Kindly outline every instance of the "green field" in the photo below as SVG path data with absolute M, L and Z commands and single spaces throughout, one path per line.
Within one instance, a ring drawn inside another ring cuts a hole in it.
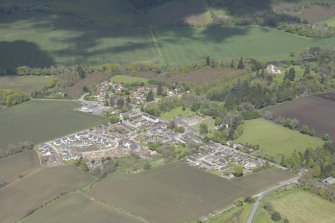
M 322 145 L 323 141 L 317 138 L 301 134 L 297 131 L 294 131 L 276 124 L 270 121 L 262 119 L 257 119 L 246 121 L 243 125 L 244 133 L 234 142 L 239 143 L 248 143 L 254 145 L 258 144 L 263 152 L 271 156 L 274 156 L 279 154 L 288 155 L 289 157 L 294 150 L 299 151 L 303 151 L 308 148 L 315 148 Z
M 329 26 L 334 27 L 335 27 L 335 17 L 334 17 L 332 18 L 331 18 L 325 21 L 322 22 L 325 23 Z
M 48 101 L 32 101 L 0 110 L 0 148 L 12 143 L 27 141 L 38 143 L 53 139 L 67 134 L 94 126 L 104 122 L 105 118 L 100 117 L 72 110 L 80 105 L 78 103 L 70 101 L 60 101 L 50 100 Z
M 116 75 L 111 78 L 111 81 L 119 83 L 127 84 L 140 83 L 147 83 L 148 81 L 148 79 L 139 77 L 135 77 L 122 75 Z
M 41 76 L 16 76 L 13 75 L 9 76 L 0 76 L 0 89 L 13 89 L 18 90 L 26 94 L 30 95 L 31 92 L 35 90 L 40 90 L 47 82 L 51 77 Z
M 18 181 L 1 190 L 0 191 L 0 214 L 2 223 L 12 223 L 16 220 L 24 216 L 30 210 L 38 207 L 45 202 L 60 194 L 62 192 L 66 192 L 81 188 L 88 184 L 91 178 L 76 168 L 68 166 L 69 167 L 59 167 L 44 169 Z
M 47 222 L 60 222 L 83 223 L 90 223 L 94 222 L 101 223 L 105 222 L 122 223 L 137 223 L 144 222 L 121 212 L 107 205 L 105 205 L 97 201 L 93 201 L 85 197 L 78 193 L 71 193 L 61 198 L 42 209 L 32 216 L 24 220 L 23 223 L 45 223 L 47 218 Z
M 291 175 L 285 171 L 274 169 L 269 169 L 239 179 L 229 180 L 210 174 L 197 168 L 193 168 L 183 164 L 175 164 L 153 169 L 139 174 L 131 175 L 111 175 L 98 182 L 89 194 L 99 200 L 102 200 L 114 206 L 119 207 L 135 215 L 143 218 L 151 222 L 163 223 L 178 222 L 183 222 L 193 220 L 210 213 L 215 210 L 224 208 L 228 206 L 238 197 L 242 197 L 259 193 L 266 188 L 283 180 L 291 177 Z
M 178 25 L 180 21 L 190 24 L 198 24 L 205 25 L 209 22 L 207 6 L 202 2 L 191 7 L 187 7 L 190 11 L 177 10 L 179 3 L 170 3 L 151 12 L 149 20 L 159 22 L 152 27 L 142 13 L 134 13 L 129 8 L 126 1 L 110 0 L 99 0 L 94 2 L 86 0 L 82 1 L 51 0 L 47 3 L 54 6 L 49 12 L 23 12 L 11 14 L 1 14 L 0 33 L 0 67 L 13 70 L 18 66 L 26 65 L 34 67 L 57 65 L 118 63 L 128 63 L 132 61 L 162 60 L 166 63 L 173 64 L 188 63 L 208 56 L 219 59 L 229 59 L 239 57 L 255 57 L 266 60 L 287 59 L 290 52 L 297 52 L 312 46 L 328 47 L 334 45 L 335 38 L 311 39 L 267 28 L 256 26 L 230 27 L 209 26 L 205 27 L 179 26 L 171 26 L 171 18 L 175 19 Z M 40 3 L 35 0 L 24 1 L 20 0 L 15 0 L 11 2 L 30 3 Z M 163 19 L 161 11 L 166 14 L 166 10 L 171 11 L 168 18 Z M 165 20 L 170 24 L 165 26 Z M 171 14 L 176 14 L 173 18 Z
M 40 167 L 40 164 L 39 159 L 36 152 L 34 151 L 24 151 L 26 152 L 19 153 L 6 158 L 0 159 L 0 179 L 4 180 L 8 183 L 14 181 L 16 178 L 24 176 L 30 173 Z
M 188 108 L 185 109 L 185 111 L 183 111 L 182 107 L 178 107 L 173 109 L 168 112 L 162 113 L 160 117 L 161 118 L 165 120 L 171 120 L 176 117 L 191 117 L 195 115 L 195 112 L 193 112 Z
M 323 199 L 320 197 L 311 193 L 297 189 L 294 189 L 286 192 L 284 191 L 275 192 L 269 195 L 265 200 L 271 202 L 275 210 L 288 219 L 290 223 L 331 223 L 335 222 L 335 204 Z M 257 213 L 255 218 L 255 222 L 265 223 L 269 223 L 273 222 L 270 217 L 270 216 L 264 209 L 260 209 Z
M 249 214 L 252 208 L 252 205 L 250 204 L 245 204 L 241 207 L 237 207 L 227 211 L 219 215 L 212 218 L 210 218 L 204 223 L 246 223 L 249 216 Z

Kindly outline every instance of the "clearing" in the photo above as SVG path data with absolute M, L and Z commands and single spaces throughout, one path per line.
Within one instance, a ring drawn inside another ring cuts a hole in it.
M 280 116 L 287 118 L 295 118 L 299 120 L 300 125 L 307 125 L 316 130 L 316 134 L 321 137 L 322 135 L 326 133 L 330 134 L 331 138 L 335 140 L 335 121 L 333 117 L 334 112 L 335 108 L 335 92 L 331 92 L 316 96 L 311 96 L 305 97 L 295 100 L 274 106 L 265 110 L 272 111 L 274 119 Z
M 281 154 L 289 157 L 294 150 L 299 151 L 303 151 L 308 148 L 315 148 L 321 146 L 324 142 L 320 139 L 306 135 L 304 135 L 297 131 L 291 130 L 287 128 L 281 126 L 269 121 L 262 119 L 255 119 L 253 120 L 249 120 L 244 122 L 243 127 L 243 133 L 235 142 L 244 144 L 248 143 L 254 145 L 260 145 L 260 150 L 264 152 L 268 155 L 273 156 Z
M 11 143 L 14 143 L 28 141 L 35 143 L 40 143 L 78 131 L 92 127 L 102 123 L 107 120 L 105 118 L 84 113 L 74 110 L 74 108 L 79 107 L 79 104 L 73 101 L 41 100 L 36 101 L 34 100 L 13 107 L 5 108 L 0 110 L 0 148 L 6 146 Z
M 238 197 L 242 197 L 258 193 L 268 187 L 291 177 L 288 172 L 277 169 L 268 169 L 239 179 L 229 180 L 210 174 L 200 169 L 191 167 L 184 164 L 175 164 L 153 169 L 139 174 L 131 175 L 123 175 L 117 174 L 108 176 L 96 184 L 90 193 L 91 196 L 132 213 L 151 222 L 167 223 L 172 222 L 183 222 L 193 220 L 210 213 L 218 209 L 222 209 L 228 206 Z
M 161 114 L 160 118 L 161 118 L 168 121 L 171 120 L 176 117 L 193 117 L 195 116 L 195 112 L 191 111 L 189 108 L 185 108 L 185 110 L 183 110 L 183 107 L 178 107 L 173 109 L 168 112 Z

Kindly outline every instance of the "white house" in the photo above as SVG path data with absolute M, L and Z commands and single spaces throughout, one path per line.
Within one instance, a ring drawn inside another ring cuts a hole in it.
M 276 75 L 281 74 L 281 73 L 280 69 L 276 66 L 272 64 L 269 64 L 267 67 L 267 71 L 268 73 Z

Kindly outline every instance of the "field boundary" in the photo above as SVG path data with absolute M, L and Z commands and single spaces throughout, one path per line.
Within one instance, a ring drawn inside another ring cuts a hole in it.
M 164 61 L 164 58 L 159 46 L 158 42 L 154 34 L 154 32 L 153 32 L 151 27 L 149 27 L 149 31 L 151 35 L 156 49 L 158 54 L 159 58 Z

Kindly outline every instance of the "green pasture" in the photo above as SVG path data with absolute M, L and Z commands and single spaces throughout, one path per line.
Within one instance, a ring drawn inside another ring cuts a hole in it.
M 192 117 L 196 115 L 194 111 L 193 113 L 189 108 L 185 108 L 185 110 L 182 109 L 182 107 L 178 107 L 173 109 L 168 112 L 162 113 L 160 117 L 165 120 L 171 120 L 176 117 L 184 117 L 184 118 L 188 117 Z
M 32 91 L 36 90 L 40 90 L 52 77 L 38 76 L 21 76 L 9 75 L 7 76 L 0 76 L 0 89 L 11 89 L 18 90 L 24 93 L 29 95 Z
M 16 143 L 26 141 L 30 141 L 35 143 L 39 143 L 69 134 L 78 131 L 92 127 L 107 121 L 104 118 L 80 112 L 73 109 L 80 106 L 78 103 L 71 101 L 59 101 L 51 100 L 49 101 L 32 101 L 0 110 L 0 148 L 6 146 L 11 143 Z
M 259 144 L 261 151 L 263 151 L 268 155 L 273 156 L 281 154 L 285 155 L 290 156 L 294 150 L 299 151 L 303 151 L 308 148 L 315 148 L 322 145 L 323 141 L 317 138 L 301 134 L 297 131 L 291 130 L 287 128 L 281 126 L 269 121 L 262 119 L 247 120 L 243 125 L 243 134 L 234 142 L 239 143 L 248 143 L 254 145 Z

